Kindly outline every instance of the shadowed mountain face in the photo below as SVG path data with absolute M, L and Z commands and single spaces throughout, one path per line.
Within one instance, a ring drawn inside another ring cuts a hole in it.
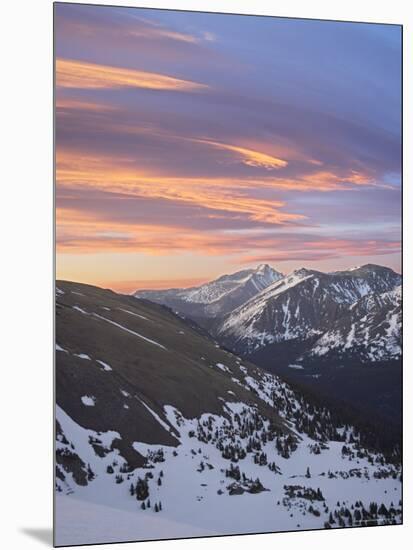
M 136 298 L 144 298 L 156 303 L 167 305 L 178 313 L 198 321 L 202 326 L 211 326 L 209 320 L 219 318 L 229 313 L 270 285 L 284 276 L 266 264 L 262 264 L 255 269 L 244 270 L 228 275 L 224 275 L 215 280 L 198 287 L 183 289 L 171 289 L 162 291 L 154 290 L 142 290 L 135 293 Z
M 240 385 L 239 380 L 244 379 L 250 369 L 257 373 L 257 368 L 246 364 L 240 371 L 240 360 L 235 356 L 219 348 L 215 342 L 164 307 L 88 285 L 58 281 L 56 304 L 56 403 L 73 419 L 82 426 L 98 431 L 112 430 L 121 434 L 114 444 L 119 447 L 121 454 L 132 464 L 140 464 L 142 459 L 132 446 L 133 441 L 177 445 L 174 428 L 164 419 L 166 427 L 160 424 L 156 416 L 163 418 L 163 405 L 176 407 L 187 417 L 192 418 L 206 412 L 223 414 L 223 398 L 255 404 L 273 420 L 283 424 L 274 411 L 268 410 L 265 402 L 257 400 L 255 395 Z M 228 373 L 220 366 L 225 363 Z

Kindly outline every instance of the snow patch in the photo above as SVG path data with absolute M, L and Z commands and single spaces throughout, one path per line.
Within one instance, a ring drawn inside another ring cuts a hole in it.
M 69 353 L 69 352 L 58 344 L 56 342 L 55 347 L 56 351 L 60 351 L 65 353 Z
M 227 367 L 222 363 L 216 363 L 215 366 L 221 370 L 221 371 L 229 373 L 231 372 L 229 368 Z
M 74 354 L 74 356 L 75 356 L 82 359 L 87 360 L 91 360 L 91 357 L 88 355 L 84 353 L 80 353 L 78 354 Z
M 103 368 L 104 371 L 111 371 L 113 370 L 111 366 L 101 360 L 96 360 Z
M 119 308 L 119 310 L 129 314 L 136 317 L 149 321 L 150 320 L 146 317 L 140 314 L 138 314 L 122 308 Z
M 88 315 L 89 315 L 89 313 L 80 307 L 75 305 L 76 306 L 72 306 L 72 310 L 73 309 L 83 314 Z
M 167 348 L 159 343 L 142 335 L 142 334 L 136 332 L 122 325 L 95 313 L 93 313 L 94 316 L 111 324 L 123 330 L 144 340 L 151 344 L 156 346 L 164 350 L 167 350 Z
M 94 396 L 90 396 L 86 395 L 84 396 L 82 396 L 81 399 L 82 403 L 86 406 L 95 406 L 96 399 Z
M 138 398 L 139 400 L 142 404 L 148 411 L 158 422 L 166 431 L 172 435 L 174 435 L 171 431 L 171 426 L 169 425 L 154 411 L 142 400 Z

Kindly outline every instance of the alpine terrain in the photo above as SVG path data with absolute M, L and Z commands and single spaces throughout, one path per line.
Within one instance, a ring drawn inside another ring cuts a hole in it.
M 311 330 L 311 341 L 300 350 L 302 361 L 342 352 L 340 345 L 330 346 L 329 340 L 349 342 L 346 353 L 363 345 L 366 359 L 384 359 L 382 339 L 391 333 L 396 354 L 399 281 L 397 274 L 367 267 L 356 273 L 328 274 L 301 271 L 281 279 L 278 273 L 265 267 L 221 278 L 192 292 L 204 315 L 213 303 L 225 315 L 213 337 L 180 315 L 169 307 L 83 284 L 58 280 L 56 290 L 56 545 L 61 545 L 245 533 L 401 523 L 401 473 L 399 448 L 381 448 L 372 432 L 349 423 L 340 414 L 297 391 L 274 373 L 267 372 L 218 344 L 218 335 L 240 353 L 249 354 L 288 338 L 305 338 L 305 330 Z M 175 290 L 176 300 L 184 303 L 189 295 Z M 373 340 L 365 347 L 366 330 L 372 330 Z M 296 316 L 308 327 L 299 329 Z M 229 312 L 229 301 L 233 299 L 234 311 Z M 243 339 L 240 325 L 247 334 Z
M 207 328 L 220 344 L 271 372 L 281 375 L 283 379 L 327 403 L 346 411 L 351 418 L 360 417 L 365 422 L 386 422 L 386 429 L 380 432 L 392 444 L 401 440 L 401 276 L 389 268 L 371 264 L 351 269 L 328 273 L 302 268 L 276 280 L 226 314 L 217 314 Z M 199 317 L 189 315 L 189 306 L 185 314 L 199 322 Z M 162 302 L 162 296 L 157 294 L 157 301 Z
M 363 338 L 354 334 L 355 326 L 351 330 L 351 336 L 348 340 L 345 327 L 340 328 L 344 316 L 353 326 L 352 319 L 356 322 L 363 320 L 365 332 L 372 323 L 376 332 L 381 330 L 371 316 L 364 318 L 367 313 L 380 316 L 380 311 L 396 308 L 390 330 L 395 337 L 401 322 L 396 322 L 400 309 L 400 290 L 401 276 L 388 268 L 372 265 L 367 265 L 348 271 L 325 273 L 313 270 L 300 269 L 274 283 L 227 315 L 225 319 L 216 327 L 216 332 L 222 340 L 238 351 L 250 354 L 271 344 L 294 341 L 302 343 L 304 348 L 313 347 L 312 340 L 317 339 L 313 353 L 323 355 L 322 342 L 328 339 L 331 343 L 334 339 L 334 349 L 344 353 L 353 351 L 358 344 L 365 351 L 364 360 L 400 356 L 400 348 L 395 347 L 388 340 L 372 339 L 370 334 Z M 399 287 L 397 293 L 388 293 Z M 331 331 L 332 325 L 339 326 Z M 386 314 L 381 321 L 386 322 Z

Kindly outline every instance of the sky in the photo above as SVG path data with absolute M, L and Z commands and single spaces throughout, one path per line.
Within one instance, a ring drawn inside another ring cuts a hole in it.
M 164 288 L 196 285 L 227 273 L 266 263 L 285 273 L 301 267 L 331 271 L 369 263 L 383 264 L 400 272 L 401 198 L 401 35 L 399 26 L 184 12 L 55 3 L 56 145 L 56 217 L 57 277 L 130 292 L 140 288 Z

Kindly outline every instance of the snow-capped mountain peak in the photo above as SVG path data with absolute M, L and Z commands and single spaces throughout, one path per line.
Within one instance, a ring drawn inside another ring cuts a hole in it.
M 310 339 L 327 332 L 336 321 L 364 297 L 382 295 L 381 300 L 385 300 L 384 296 L 395 289 L 401 282 L 401 276 L 388 268 L 371 264 L 367 264 L 354 270 L 328 273 L 302 268 L 296 270 L 270 285 L 226 316 L 215 331 L 226 345 L 240 353 L 251 353 L 270 344 Z
M 161 303 L 184 315 L 188 315 L 199 319 L 203 317 L 208 318 L 225 315 L 275 282 L 283 278 L 283 274 L 277 271 L 267 264 L 262 264 L 255 268 L 242 270 L 231 274 L 225 274 L 214 280 L 197 287 L 182 289 L 172 289 L 161 291 L 136 291 L 135 297 L 144 298 L 157 303 Z

